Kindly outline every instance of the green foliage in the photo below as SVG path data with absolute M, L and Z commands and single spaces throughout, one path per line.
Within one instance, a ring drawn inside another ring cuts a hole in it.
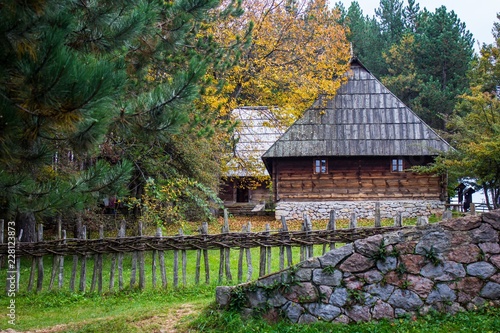
M 196 102 L 211 83 L 206 78 L 207 70 L 220 71 L 234 63 L 239 42 L 235 41 L 232 47 L 221 47 L 214 41 L 212 28 L 219 18 L 236 16 L 242 13 L 238 2 L 220 3 L 214 0 L 138 1 L 99 1 L 86 4 L 51 0 L 26 4 L 12 2 L 3 6 L 0 15 L 0 59 L 3 65 L 0 71 L 0 190 L 1 216 L 12 217 L 19 213 L 52 217 L 59 212 L 70 214 L 93 208 L 102 197 L 125 194 L 126 189 L 137 199 L 141 199 L 147 179 L 152 178 L 159 184 L 180 188 L 183 192 L 174 205 L 185 199 L 184 207 L 179 208 L 180 213 L 195 212 L 190 218 L 206 216 L 209 204 L 200 201 L 213 199 L 220 174 L 218 161 L 225 147 L 223 141 L 231 126 L 227 120 L 221 119 L 217 109 L 211 109 Z
M 360 289 L 347 289 L 347 295 L 348 293 L 347 301 L 345 307 L 349 308 L 357 304 L 361 305 L 365 303 L 365 296 L 364 292 Z
M 402 281 L 401 285 L 401 289 L 405 290 L 408 289 L 411 285 L 412 284 L 411 281 L 410 281 L 406 279 L 407 280 Z
M 120 188 L 127 182 L 131 168 L 130 162 L 107 164 L 97 159 L 98 148 L 113 118 L 117 114 L 116 103 L 122 96 L 126 84 L 127 72 L 124 63 L 126 56 L 139 36 L 145 32 L 153 6 L 147 7 L 135 2 L 121 1 L 85 7 L 73 2 L 62 4 L 58 1 L 49 1 L 41 3 L 19 4 L 12 2 L 2 7 L 0 18 L 0 60 L 3 64 L 0 73 L 0 106 L 2 113 L 0 120 L 0 177 L 1 201 L 6 204 L 4 214 L 10 217 L 20 212 L 33 212 L 52 216 L 55 211 L 70 211 L 95 202 L 99 194 L 105 194 L 113 183 Z M 68 153 L 79 158 L 65 158 Z
M 190 220 L 194 218 L 198 220 L 204 219 L 213 220 L 212 208 L 218 209 L 222 207 L 222 201 L 218 198 L 217 194 L 207 187 L 195 180 L 184 177 L 180 175 L 162 181 L 157 185 L 153 179 L 149 178 L 145 185 L 144 192 L 141 199 L 129 198 L 127 204 L 131 210 L 137 207 L 141 210 L 141 220 L 151 226 L 164 226 L 174 222 Z
M 335 267 L 331 265 L 329 265 L 323 268 L 323 272 L 328 275 L 330 275 L 334 273 L 335 271 Z
M 402 278 L 401 277 L 408 272 L 407 268 L 404 263 L 400 263 L 396 268 L 396 270 L 395 270 L 398 276 L 398 277 Z
M 490 195 L 485 198 L 489 208 L 498 208 L 498 201 L 500 194 L 500 101 L 495 90 L 500 78 L 500 46 L 498 38 L 495 44 L 483 45 L 480 58 L 475 63 L 469 75 L 471 81 L 469 92 L 460 96 L 460 101 L 457 105 L 455 111 L 448 124 L 447 129 L 450 133 L 449 140 L 456 149 L 443 156 L 439 157 L 427 170 L 437 170 L 448 173 L 450 181 L 449 193 L 453 191 L 457 184 L 468 179 L 474 179 L 476 189 L 481 188 Z M 498 24 L 496 27 L 498 35 Z
M 423 248 L 424 253 L 424 257 L 431 263 L 435 266 L 438 266 L 442 262 L 437 252 L 433 246 L 432 246 L 428 249 Z
M 385 244 L 384 239 L 382 239 L 378 247 L 375 252 L 371 255 L 371 259 L 375 261 L 375 262 L 380 261 L 384 262 L 388 256 L 387 250 Z
M 229 306 L 231 310 L 233 310 L 237 312 L 242 310 L 248 303 L 248 299 L 246 293 L 248 289 L 239 285 L 231 290 L 230 297 L 230 302 Z
M 347 11 L 337 4 L 343 14 L 342 21 L 351 29 L 347 39 L 353 44 L 354 55 L 397 96 L 427 123 L 437 129 L 444 130 L 458 100 L 458 95 L 465 93 L 468 88 L 467 72 L 473 60 L 473 37 L 453 11 L 449 13 L 444 5 L 432 13 L 420 7 L 414 0 L 408 1 L 406 7 L 402 0 L 381 0 L 374 17 L 364 16 L 357 2 L 353 1 Z

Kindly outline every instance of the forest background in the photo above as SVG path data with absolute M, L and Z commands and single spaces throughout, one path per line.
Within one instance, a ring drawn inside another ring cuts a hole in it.
M 104 198 L 113 198 L 133 216 L 153 225 L 210 218 L 220 204 L 217 191 L 233 147 L 232 134 L 237 124 L 229 111 L 239 106 L 267 106 L 281 122 L 289 124 L 321 95 L 332 96 L 340 85 L 352 54 L 358 57 L 365 66 L 406 104 L 457 149 L 448 155 L 438 157 L 434 164 L 422 171 L 447 172 L 452 187 L 461 179 L 476 179 L 474 185 L 490 194 L 490 208 L 497 207 L 500 185 L 500 15 L 491 30 L 496 43 L 482 45 L 479 56 L 474 53 L 474 38 L 457 15 L 443 6 L 432 12 L 422 9 L 416 1 L 382 0 L 373 17 L 365 16 L 356 1 L 347 8 L 341 3 L 330 4 L 323 0 L 295 1 L 250 0 L 246 1 L 185 0 L 87 1 L 33 0 L 21 5 L 15 1 L 0 1 L 0 218 L 15 219 L 17 228 L 24 230 L 23 242 L 35 239 L 35 223 L 49 223 L 60 216 L 78 221 L 94 216 Z

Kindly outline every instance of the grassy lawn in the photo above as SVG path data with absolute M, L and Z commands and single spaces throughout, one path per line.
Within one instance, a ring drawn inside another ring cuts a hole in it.
M 53 331 L 62 332 L 152 332 L 156 326 L 161 326 L 164 321 L 175 319 L 176 325 L 179 318 L 173 317 L 178 309 L 188 308 L 197 313 L 202 309 L 208 306 L 214 299 L 214 285 L 204 285 L 199 287 L 183 288 L 176 290 L 156 290 L 138 291 L 126 290 L 119 293 L 106 295 L 88 294 L 81 294 L 65 292 L 51 292 L 29 295 L 16 295 L 16 327 L 9 325 L 5 319 L 0 322 L 0 329 L 13 328 L 18 331 L 49 328 L 57 326 Z M 0 307 L 5 310 L 9 300 L 3 296 L 0 300 Z
M 72 257 L 65 257 L 64 284 L 62 290 L 48 291 L 52 261 L 50 256 L 46 257 L 44 262 L 45 274 L 43 291 L 39 293 L 26 293 L 31 267 L 31 260 L 22 259 L 20 291 L 15 297 L 16 311 L 16 327 L 9 325 L 6 316 L 10 299 L 2 292 L 0 296 L 0 318 L 0 330 L 11 328 L 20 332 L 28 330 L 47 333 L 52 332 L 258 332 L 450 332 L 500 332 L 500 309 L 486 308 L 476 312 L 449 316 L 436 314 L 415 320 L 409 319 L 352 325 L 325 323 L 306 326 L 283 322 L 272 325 L 257 319 L 243 319 L 240 315 L 229 312 L 220 312 L 213 308 L 216 284 L 231 285 L 237 283 L 237 267 L 239 250 L 234 248 L 231 252 L 231 270 L 233 281 L 218 280 L 220 251 L 216 250 L 209 250 L 210 284 L 204 284 L 205 271 L 202 267 L 199 286 L 194 284 L 196 251 L 187 251 L 187 267 L 186 286 L 182 287 L 182 276 L 179 276 L 180 288 L 174 289 L 172 285 L 173 268 L 173 251 L 165 251 L 168 285 L 166 289 L 152 288 L 151 277 L 151 252 L 146 254 L 146 288 L 142 292 L 130 286 L 131 254 L 126 254 L 124 260 L 124 280 L 125 290 L 119 291 L 117 281 L 113 293 L 108 290 L 111 255 L 104 255 L 103 294 L 89 293 L 93 267 L 93 258 L 89 257 L 87 261 L 86 293 L 71 292 L 69 288 L 69 277 L 71 273 Z M 271 219 L 262 219 L 252 220 L 253 231 L 263 231 L 266 223 L 272 222 L 271 229 L 275 230 L 279 228 L 280 224 Z M 259 270 L 259 248 L 252 249 L 253 280 L 257 279 Z M 234 219 L 230 220 L 231 230 L 241 230 L 240 226 L 247 223 L 248 219 Z M 274 248 L 272 252 L 272 271 L 279 271 L 278 256 L 279 248 Z M 297 264 L 300 260 L 300 248 L 293 248 L 293 262 Z M 324 229 L 328 221 L 315 221 L 314 229 Z M 211 233 L 217 233 L 222 223 L 211 224 Z M 374 222 L 359 220 L 358 226 L 372 226 Z M 314 255 L 320 255 L 323 251 L 323 246 L 315 246 Z M 194 232 L 196 225 L 183 225 L 189 233 Z M 338 228 L 346 228 L 349 221 L 339 221 Z M 0 281 L 5 281 L 6 272 L 4 268 L 0 272 Z M 175 226 L 165 234 L 173 235 L 179 229 Z M 300 228 L 300 222 L 289 226 L 292 231 Z M 80 269 L 79 268 L 75 285 L 78 290 Z M 404 226 L 413 224 L 414 220 L 405 220 Z M 157 285 L 161 285 L 160 275 L 157 271 Z M 392 221 L 385 220 L 382 225 L 392 225 Z M 247 276 L 247 268 L 243 272 L 243 282 Z
M 357 324 L 320 323 L 309 325 L 291 324 L 285 321 L 271 324 L 257 318 L 242 318 L 239 314 L 217 310 L 213 305 L 215 285 L 205 285 L 197 287 L 183 288 L 176 290 L 149 290 L 141 292 L 130 290 L 108 295 L 60 293 L 52 292 L 35 295 L 17 295 L 16 302 L 17 325 L 13 328 L 7 324 L 5 319 L 0 322 L 0 330 L 12 328 L 19 332 L 28 330 L 47 333 L 52 332 L 104 333 L 125 332 L 243 332 L 289 332 L 313 333 L 327 332 L 344 333 L 367 332 L 399 332 L 403 333 L 432 332 L 440 333 L 467 332 L 495 333 L 500 331 L 500 308 L 486 307 L 474 312 L 460 313 L 456 315 L 431 314 L 421 318 L 408 318 L 386 321 Z M 0 301 L 0 308 L 5 309 L 9 300 L 4 296 Z

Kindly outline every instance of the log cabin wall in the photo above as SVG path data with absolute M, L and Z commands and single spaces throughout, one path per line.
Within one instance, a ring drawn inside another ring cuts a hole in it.
M 314 158 L 289 158 L 275 159 L 273 165 L 275 169 L 275 197 L 277 201 L 337 201 L 347 200 L 351 201 L 366 200 L 444 200 L 445 190 L 442 177 L 436 175 L 422 174 L 406 171 L 395 172 L 391 171 L 392 157 L 382 157 L 322 157 L 317 159 L 327 160 L 327 173 L 315 173 L 314 166 Z M 431 161 L 429 157 L 397 157 L 393 159 L 403 159 L 404 170 L 416 165 L 426 164 Z

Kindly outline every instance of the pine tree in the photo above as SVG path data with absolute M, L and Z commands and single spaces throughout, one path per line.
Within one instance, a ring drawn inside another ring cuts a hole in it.
M 457 97 L 467 91 L 468 85 L 467 75 L 473 56 L 473 39 L 471 34 L 466 28 L 465 23 L 461 22 L 453 11 L 448 12 L 443 5 L 433 13 L 423 12 L 415 36 L 416 47 L 416 66 L 418 74 L 424 84 L 415 105 L 419 105 L 414 109 L 432 126 L 439 129 L 444 129 L 457 101 Z
M 349 27 L 348 40 L 352 45 L 353 55 L 359 58 L 362 62 L 374 75 L 379 76 L 386 72 L 386 65 L 381 53 L 385 47 L 385 43 L 382 36 L 381 28 L 375 18 L 369 18 L 368 16 L 364 16 L 359 4 L 354 0 L 349 7 L 345 16 L 345 24 Z
M 379 6 L 375 11 L 377 17 L 381 28 L 383 38 L 386 42 L 386 48 L 396 43 L 398 43 L 404 32 L 403 9 L 403 1 L 399 0 L 381 0 Z
M 147 158 L 168 160 L 172 155 L 165 154 L 173 144 L 173 136 L 191 120 L 193 129 L 204 117 L 192 115 L 193 101 L 199 96 L 201 83 L 208 67 L 216 68 L 221 61 L 216 59 L 216 50 L 208 35 L 200 34 L 209 12 L 219 3 L 213 0 L 164 2 L 160 1 L 118 1 L 72 2 L 50 0 L 45 2 L 35 1 L 21 5 L 14 1 L 4 2 L 0 16 L 0 60 L 3 64 L 0 70 L 0 190 L 1 214 L 6 218 L 18 217 L 18 227 L 24 229 L 25 240 L 32 240 L 35 217 L 67 213 L 93 207 L 102 196 L 118 194 L 126 189 L 131 172 L 135 175 L 142 174 L 141 163 L 146 163 Z M 151 172 L 156 175 L 161 173 L 159 166 Z M 199 131 L 207 130 L 206 126 L 198 126 Z

